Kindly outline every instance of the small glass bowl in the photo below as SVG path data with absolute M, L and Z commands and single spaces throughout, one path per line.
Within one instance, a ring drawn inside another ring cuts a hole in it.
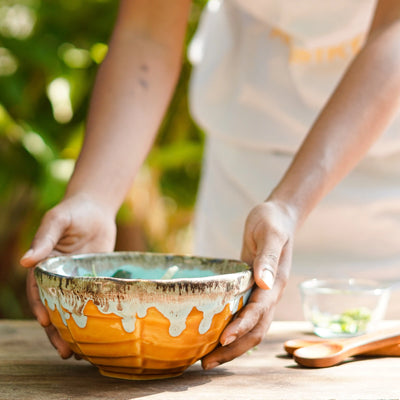
M 388 302 L 390 295 L 390 287 L 376 281 L 356 279 L 313 279 L 302 282 L 300 286 L 302 298 L 302 303 L 305 319 L 311 322 L 315 334 L 323 338 L 348 337 L 360 335 L 372 330 L 376 327 L 377 323 L 383 319 L 386 311 Z

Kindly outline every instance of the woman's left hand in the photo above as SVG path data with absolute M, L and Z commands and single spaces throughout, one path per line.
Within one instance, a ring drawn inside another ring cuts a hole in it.
M 220 346 L 203 358 L 202 363 L 204 369 L 210 369 L 236 358 L 260 343 L 264 337 L 272 321 L 274 309 L 282 294 L 289 276 L 291 264 L 293 238 L 295 226 L 295 221 L 286 208 L 272 201 L 268 201 L 253 208 L 247 218 L 245 227 L 242 254 L 242 260 L 252 265 L 256 285 L 246 305 L 225 329 L 220 338 Z

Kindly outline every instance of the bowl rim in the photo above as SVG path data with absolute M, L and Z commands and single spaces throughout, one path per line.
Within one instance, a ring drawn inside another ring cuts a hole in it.
M 207 283 L 211 281 L 225 281 L 248 276 L 250 280 L 254 280 L 252 267 L 242 260 L 227 258 L 210 257 L 194 255 L 188 255 L 173 253 L 150 252 L 134 251 L 115 251 L 111 252 L 97 252 L 55 256 L 47 257 L 35 265 L 35 274 L 39 273 L 53 278 L 76 279 L 89 282 L 104 281 L 130 283 L 139 283 L 150 282 L 159 285 L 167 285 L 176 284 L 180 282 L 185 283 Z M 167 257 L 172 259 L 177 258 L 183 260 L 188 259 L 192 260 L 197 259 L 217 262 L 236 263 L 245 267 L 242 271 L 213 275 L 202 277 L 181 278 L 161 279 L 137 278 L 124 278 L 101 276 L 77 276 L 55 273 L 43 268 L 47 263 L 55 262 L 58 260 L 65 260 L 91 258 L 99 258 L 103 256 L 107 256 L 112 257 L 128 255 L 135 255 L 133 254 L 155 257 Z
M 314 292 L 330 294 L 332 290 L 344 291 L 348 291 L 350 290 L 355 292 L 372 293 L 377 294 L 391 291 L 391 285 L 386 282 L 379 281 L 379 280 L 359 278 L 313 278 L 304 281 L 299 284 L 300 289 L 302 293 L 306 293 L 312 291 Z

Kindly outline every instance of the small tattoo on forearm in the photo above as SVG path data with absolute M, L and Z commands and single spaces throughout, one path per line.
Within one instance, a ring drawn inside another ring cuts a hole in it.
M 142 88 L 147 89 L 149 85 L 147 79 L 140 77 L 139 80 L 139 84 Z M 140 70 L 143 74 L 147 74 L 147 73 L 149 69 L 147 64 L 141 64 L 139 68 L 140 68 Z
M 140 80 L 139 78 L 139 82 L 140 86 L 144 88 L 145 89 L 149 88 L 148 87 L 148 82 L 145 80 L 141 78 Z

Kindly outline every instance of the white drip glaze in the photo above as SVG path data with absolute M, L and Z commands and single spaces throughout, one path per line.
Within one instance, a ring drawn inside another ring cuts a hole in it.
M 87 322 L 87 316 L 83 315 L 79 315 L 72 313 L 74 314 L 71 314 L 74 320 L 78 327 L 83 328 L 86 326 Z M 66 324 L 65 321 L 64 323 Z
M 96 305 L 98 311 L 104 314 L 114 314 L 121 318 L 123 327 L 126 332 L 130 333 L 134 331 L 137 317 L 144 318 L 147 314 L 148 309 L 152 307 L 156 308 L 170 322 L 169 333 L 172 337 L 176 337 L 180 335 L 186 327 L 186 319 L 194 307 L 203 313 L 203 318 L 199 326 L 199 333 L 204 334 L 209 330 L 214 316 L 222 311 L 225 306 L 222 301 L 218 302 L 209 299 L 205 297 L 194 305 L 186 303 L 167 302 L 163 303 L 140 303 L 109 299 Z M 84 328 L 87 323 L 87 317 L 82 313 L 90 297 L 80 298 L 72 293 L 68 294 L 64 292 L 63 295 L 57 296 L 57 289 L 51 288 L 46 291 L 39 287 L 39 292 L 42 302 L 47 302 L 49 308 L 54 311 L 57 308 L 64 324 L 67 325 L 67 320 L 71 316 L 80 328 Z M 235 313 L 238 309 L 241 297 L 245 304 L 250 294 L 250 289 L 242 296 L 238 296 L 228 302 L 231 313 Z

